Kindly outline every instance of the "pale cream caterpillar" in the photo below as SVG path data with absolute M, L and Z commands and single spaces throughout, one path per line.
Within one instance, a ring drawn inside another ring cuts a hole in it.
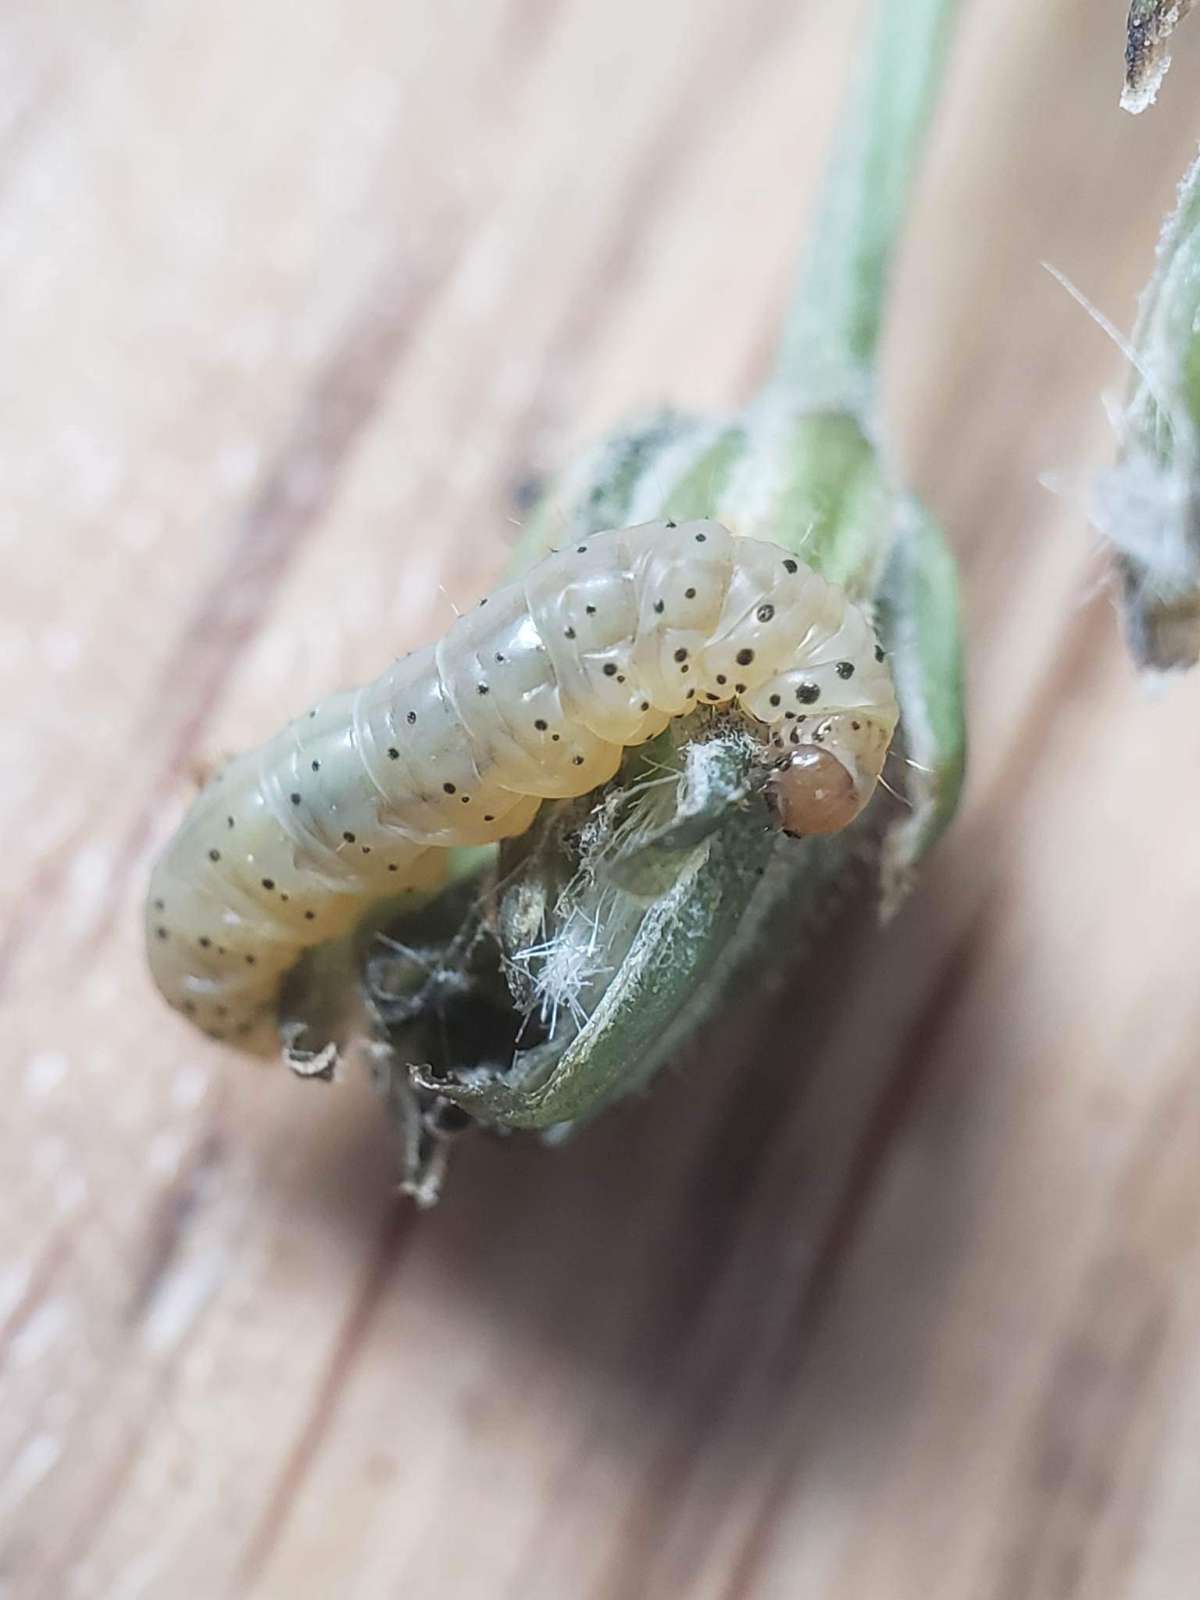
M 761 731 L 767 795 L 779 827 L 798 835 L 836 832 L 852 822 L 874 791 L 899 716 L 890 673 L 867 616 L 836 586 L 772 543 L 732 536 L 720 523 L 699 521 L 602 532 L 554 553 L 457 620 L 437 645 L 413 652 L 362 689 L 337 695 L 288 725 L 268 743 L 231 761 L 199 795 L 151 873 L 145 926 L 151 971 L 165 999 L 213 1037 L 247 1039 L 275 1005 L 283 978 L 307 949 L 349 931 L 371 904 L 408 888 L 436 888 L 450 847 L 490 843 L 525 831 L 544 797 L 578 797 L 613 778 L 626 748 L 646 741 L 697 706 L 735 703 Z

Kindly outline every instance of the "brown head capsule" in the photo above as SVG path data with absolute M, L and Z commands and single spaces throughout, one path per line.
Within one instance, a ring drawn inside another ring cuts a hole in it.
M 862 716 L 835 716 L 824 719 L 810 740 L 796 744 L 785 763 L 767 781 L 767 801 L 781 829 L 793 837 L 834 834 L 852 823 L 873 795 L 891 737 L 891 727 Z
M 782 830 L 793 837 L 830 834 L 842 830 L 857 816 L 864 802 L 852 775 L 838 758 L 813 744 L 797 750 L 784 767 L 772 776 L 767 787 L 768 802 Z

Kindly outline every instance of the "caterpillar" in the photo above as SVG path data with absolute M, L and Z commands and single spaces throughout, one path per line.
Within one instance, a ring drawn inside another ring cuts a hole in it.
M 858 815 L 874 791 L 899 716 L 890 671 L 867 616 L 836 586 L 774 544 L 734 535 L 715 521 L 659 522 L 599 533 L 552 554 L 461 616 L 436 645 L 413 652 L 363 688 L 336 695 L 292 722 L 264 745 L 233 760 L 201 791 L 152 871 L 145 907 L 150 973 L 166 1000 L 212 1037 L 246 1040 L 273 1011 L 284 977 L 307 949 L 349 931 L 372 903 L 405 889 L 432 889 L 441 881 L 448 848 L 494 842 L 526 831 L 543 799 L 579 796 L 614 777 L 625 749 L 648 740 L 698 705 L 738 705 L 761 732 L 768 802 L 778 827 L 798 836 L 839 831 Z

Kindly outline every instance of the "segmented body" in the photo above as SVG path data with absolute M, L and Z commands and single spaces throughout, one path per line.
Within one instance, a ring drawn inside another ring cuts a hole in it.
M 733 536 L 716 522 L 658 523 L 597 534 L 552 555 L 457 620 L 438 645 L 412 653 L 360 690 L 338 695 L 294 721 L 266 744 L 233 760 L 199 796 L 154 869 L 148 893 L 146 931 L 151 970 L 164 997 L 213 1037 L 244 1038 L 272 1010 L 283 977 L 306 949 L 351 929 L 371 903 L 406 888 L 433 888 L 440 880 L 448 847 L 492 842 L 525 831 L 543 798 L 580 796 L 614 776 L 625 748 L 644 742 L 699 705 L 736 702 L 762 726 L 765 757 L 784 763 L 793 752 L 830 752 L 868 794 L 878 776 L 898 717 L 890 675 L 868 619 L 839 589 L 773 544 Z

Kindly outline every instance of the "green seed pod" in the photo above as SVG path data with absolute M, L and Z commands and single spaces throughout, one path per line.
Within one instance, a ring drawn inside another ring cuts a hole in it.
M 1123 616 L 1130 649 L 1139 665 L 1158 671 L 1186 669 L 1200 660 L 1200 164 L 1195 163 L 1182 182 L 1176 209 L 1163 227 L 1154 274 L 1142 297 L 1132 343 L 1133 372 L 1129 391 L 1118 421 L 1118 461 L 1096 484 L 1092 519 L 1116 550 Z

